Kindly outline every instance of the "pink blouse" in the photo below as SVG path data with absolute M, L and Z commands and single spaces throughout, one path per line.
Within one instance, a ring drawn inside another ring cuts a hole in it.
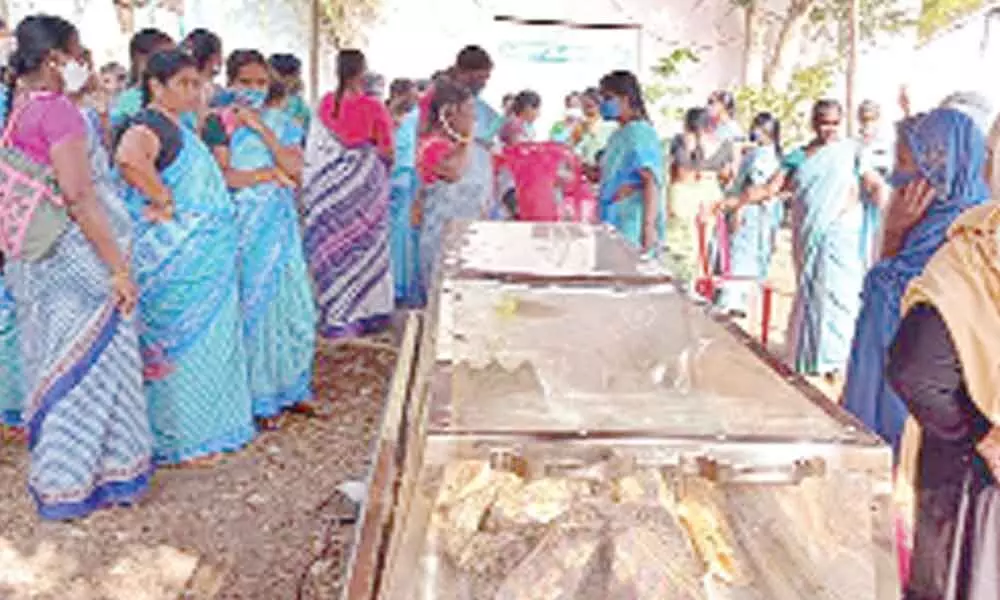
M 39 93 L 16 102 L 8 117 L 10 130 L 10 144 L 39 164 L 51 166 L 51 149 L 60 143 L 78 136 L 85 137 L 87 133 L 87 125 L 81 112 L 65 95 L 50 93 Z
M 455 142 L 443 136 L 432 134 L 421 140 L 418 148 L 417 165 L 418 174 L 422 183 L 427 184 L 433 183 L 439 179 L 435 171 L 438 166 L 455 148 Z
M 319 116 L 324 125 L 346 144 L 352 146 L 367 143 L 373 144 L 383 155 L 391 155 L 394 148 L 393 134 L 394 126 L 393 120 L 386 106 L 378 100 L 369 96 L 352 92 L 345 92 L 340 100 L 339 111 L 335 110 L 337 106 L 336 94 L 330 92 L 321 101 L 319 107 Z

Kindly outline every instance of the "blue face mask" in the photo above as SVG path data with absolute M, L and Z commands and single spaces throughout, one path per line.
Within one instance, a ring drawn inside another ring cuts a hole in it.
M 900 189 L 917 180 L 921 175 L 916 171 L 902 171 L 894 170 L 889 177 L 888 184 L 894 189 Z
M 616 120 L 620 117 L 621 113 L 620 105 L 618 100 L 614 98 L 604 99 L 601 103 L 599 109 L 601 117 L 606 121 L 612 121 Z
M 263 108 L 267 95 L 266 91 L 257 89 L 240 89 L 238 90 L 233 90 L 233 103 L 242 106 L 255 109 Z

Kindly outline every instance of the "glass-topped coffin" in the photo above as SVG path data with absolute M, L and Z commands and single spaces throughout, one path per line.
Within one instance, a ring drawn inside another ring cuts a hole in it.
M 529 280 L 543 278 L 551 281 L 560 279 L 599 280 L 616 279 L 636 282 L 665 280 L 668 274 L 657 262 L 644 259 L 610 226 L 569 223 L 552 223 L 460 221 L 449 224 L 443 238 L 442 271 L 445 277 L 472 277 Z
M 875 443 L 853 420 L 821 398 L 813 388 L 784 372 L 733 327 L 717 321 L 670 285 L 632 287 L 549 287 L 458 279 L 446 282 L 442 294 L 435 370 L 430 400 L 430 431 L 642 431 L 668 435 Z
M 888 457 L 872 450 L 852 450 L 831 444 L 767 445 L 645 437 L 558 439 L 533 436 L 429 435 L 415 484 L 402 512 L 398 507 L 379 597 L 383 600 L 898 600 L 899 593 L 889 517 Z

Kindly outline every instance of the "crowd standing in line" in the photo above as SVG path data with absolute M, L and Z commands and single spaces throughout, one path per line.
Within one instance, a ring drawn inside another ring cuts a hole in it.
M 988 583 L 988 549 L 980 543 L 993 511 L 992 495 L 1000 468 L 996 364 L 999 216 L 988 200 L 997 177 L 999 123 L 986 138 L 990 107 L 975 95 L 957 93 L 929 112 L 913 114 L 906 100 L 894 143 L 883 136 L 878 105 L 862 103 L 858 139 L 841 137 L 844 110 L 836 101 L 819 100 L 811 110 L 812 139 L 789 150 L 776 117 L 760 112 L 742 128 L 732 94 L 720 90 L 686 113 L 683 131 L 665 145 L 651 124 L 636 74 L 618 70 L 564 99 L 565 113 L 543 141 L 534 127 L 543 99 L 530 89 L 506 97 L 501 115 L 480 97 L 495 68 L 487 51 L 471 45 L 428 81 L 398 80 L 386 85 L 357 49 L 337 54 L 337 89 L 323 96 L 314 115 L 302 97 L 301 62 L 289 53 L 266 57 L 254 49 L 228 49 L 212 31 L 197 29 L 179 43 L 155 28 L 138 31 L 129 44 L 130 66 L 93 67 L 75 26 L 61 18 L 35 14 L 17 25 L 0 103 L 5 147 L 0 166 L 7 176 L 37 183 L 30 193 L 7 190 L 0 206 L 0 430 L 6 439 L 21 436 L 32 454 L 28 486 L 42 518 L 69 519 L 142 499 L 157 466 L 211 466 L 221 453 L 240 450 L 261 430 L 278 428 L 289 411 L 313 413 L 312 360 L 317 339 L 340 340 L 383 330 L 398 307 L 422 307 L 433 287 L 443 230 L 451 219 L 592 219 L 606 222 L 642 254 L 665 260 L 681 279 L 720 278 L 724 283 L 709 300 L 729 314 L 746 314 L 756 289 L 766 283 L 778 229 L 789 213 L 796 289 L 789 329 L 789 364 L 802 374 L 845 380 L 844 405 L 897 451 L 899 489 L 910 491 L 899 522 L 913 560 L 907 598 L 939 598 L 947 565 L 964 564 L 969 591 Z M 952 535 L 960 522 L 969 536 L 956 542 Z

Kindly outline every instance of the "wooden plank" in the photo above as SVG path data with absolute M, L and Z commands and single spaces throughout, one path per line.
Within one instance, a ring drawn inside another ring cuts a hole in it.
M 405 434 L 403 416 L 409 403 L 418 347 L 418 338 L 421 328 L 421 317 L 414 312 L 407 317 L 406 327 L 395 370 L 390 385 L 379 434 L 375 445 L 373 462 L 368 481 L 368 495 L 363 504 L 350 560 L 343 596 L 344 600 L 370 600 L 377 592 L 387 539 L 391 529 L 392 511 L 395 501 L 400 464 L 399 447 Z

